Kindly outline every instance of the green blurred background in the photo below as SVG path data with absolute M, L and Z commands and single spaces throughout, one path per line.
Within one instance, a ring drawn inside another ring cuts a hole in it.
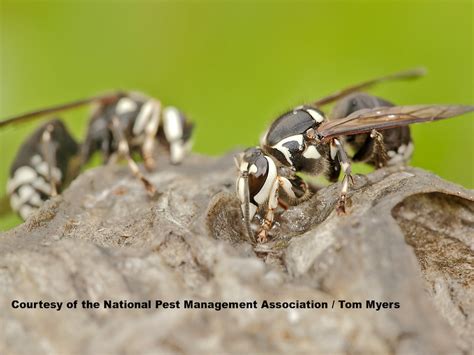
M 351 83 L 419 65 L 427 66 L 429 73 L 423 80 L 385 84 L 372 91 L 399 104 L 432 103 L 473 103 L 473 1 L 405 1 L 237 2 L 67 1 L 1 1 L 0 15 L 1 47 L 0 118 L 118 88 L 140 90 L 182 109 L 196 122 L 195 152 L 217 155 L 239 146 L 255 145 L 269 121 L 289 108 L 317 98 Z M 413 127 L 416 150 L 412 164 L 433 171 L 445 178 L 470 188 L 474 187 L 473 156 L 473 114 L 457 118 Z M 8 169 L 21 142 L 38 124 L 28 124 L 1 130 L 0 196 L 4 196 Z M 82 137 L 86 129 L 88 108 L 63 115 L 77 137 Z M 20 220 L 12 214 L 0 216 L 0 229 L 8 229 Z

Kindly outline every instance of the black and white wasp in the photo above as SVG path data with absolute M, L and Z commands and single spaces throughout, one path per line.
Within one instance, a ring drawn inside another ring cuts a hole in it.
M 311 104 L 300 106 L 282 115 L 275 120 L 261 139 L 260 146 L 247 149 L 236 161 L 239 171 L 236 187 L 248 236 L 252 242 L 265 242 L 273 223 L 275 209 L 280 205 L 284 207 L 302 202 L 311 195 L 308 185 L 296 174 L 302 172 L 313 176 L 322 174 L 331 182 L 336 182 L 342 169 L 344 175 L 339 200 L 336 208 L 339 213 L 346 213 L 347 192 L 352 181 L 351 170 L 351 162 L 366 162 L 377 168 L 389 165 L 405 164 L 410 160 L 414 147 L 410 135 L 409 124 L 443 119 L 474 111 L 474 106 L 460 105 L 424 105 L 396 106 L 388 101 L 359 91 L 367 88 L 383 81 L 414 78 L 423 75 L 424 69 L 415 69 L 371 80 L 352 86 L 316 101 Z M 262 217 L 256 240 L 252 228 L 252 221 L 256 215 Z M 328 120 L 320 108 L 324 105 L 336 101 Z M 349 157 L 344 147 L 345 143 L 352 148 L 353 154 Z
M 44 201 L 60 192 L 67 182 L 76 177 L 80 167 L 87 163 L 96 151 L 100 151 L 104 164 L 119 158 L 125 158 L 133 174 L 142 181 L 149 195 L 153 196 L 156 192 L 155 186 L 145 177 L 132 157 L 133 153 L 138 152 L 143 159 L 145 168 L 150 171 L 156 167 L 155 154 L 158 141 L 168 150 L 171 164 L 179 164 L 191 148 L 191 136 L 194 125 L 176 107 L 162 107 L 160 101 L 135 92 L 118 92 L 111 94 L 93 97 L 24 114 L 0 122 L 0 128 L 13 124 L 89 104 L 97 104 L 90 118 L 86 138 L 82 144 L 77 143 L 60 120 L 56 119 L 47 122 L 37 129 L 21 146 L 12 164 L 7 185 L 7 192 L 10 198 L 10 205 L 24 220 L 41 206 Z

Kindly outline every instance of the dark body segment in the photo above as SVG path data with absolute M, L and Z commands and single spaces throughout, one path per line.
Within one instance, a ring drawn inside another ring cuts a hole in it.
M 166 107 L 163 111 L 160 101 L 137 92 L 117 92 L 110 94 L 97 96 L 37 110 L 19 115 L 0 122 L 0 127 L 29 120 L 53 113 L 72 109 L 89 104 L 98 105 L 90 118 L 86 137 L 79 154 L 78 147 L 61 122 L 53 120 L 36 131 L 22 147 L 11 169 L 11 177 L 7 188 L 12 206 L 24 219 L 31 211 L 18 211 L 25 202 L 39 207 L 40 202 L 58 193 L 63 185 L 70 156 L 79 155 L 78 168 L 87 163 L 95 152 L 101 151 L 104 163 L 119 159 L 125 159 L 133 175 L 142 182 L 150 196 L 155 196 L 156 188 L 143 174 L 133 158 L 133 153 L 137 152 L 142 156 L 145 168 L 150 172 L 156 168 L 155 146 L 159 143 L 168 148 L 171 163 L 179 165 L 191 148 L 193 124 L 187 120 L 183 113 L 174 107 Z M 37 173 L 41 173 L 44 177 L 36 178 Z M 33 187 L 27 184 L 36 181 Z
M 114 138 L 111 127 L 112 119 L 117 117 L 123 130 L 124 134 L 128 141 L 132 142 L 134 137 L 133 128 L 135 122 L 147 99 L 136 95 L 132 98 L 127 94 L 120 94 L 117 101 L 101 105 L 95 110 L 90 120 L 86 137 L 83 147 L 82 158 L 84 163 L 88 161 L 94 152 L 100 150 L 103 156 L 104 164 L 108 161 L 112 153 L 118 151 L 118 141 Z M 138 145 L 136 143 L 130 146 L 132 150 L 136 149 Z
M 271 125 L 265 138 L 266 144 L 272 146 L 287 138 L 296 134 L 302 134 L 317 123 L 311 114 L 303 107 L 301 107 L 286 113 L 277 118 Z
M 327 145 L 313 144 L 308 136 L 309 131 L 315 131 L 320 124 L 324 121 L 324 114 L 316 108 L 309 106 L 301 106 L 280 116 L 270 127 L 262 143 L 262 148 L 266 153 L 273 157 L 283 165 L 294 168 L 295 170 L 312 174 L 327 173 L 331 168 L 328 163 L 329 151 Z
M 374 137 L 369 134 L 358 134 L 345 137 L 345 142 L 348 143 L 353 150 L 354 154 L 351 160 L 355 162 L 365 162 L 378 167 L 385 165 L 405 164 L 410 160 L 413 150 L 413 144 L 411 138 L 409 126 L 402 126 L 400 127 L 383 130 L 380 133 L 383 140 L 383 147 L 388 156 L 382 157 L 383 152 L 377 151 L 377 143 Z M 346 117 L 353 113 L 362 109 L 369 109 L 381 107 L 394 107 L 393 103 L 375 96 L 363 93 L 354 93 L 337 102 L 331 113 L 331 119 L 341 119 Z
M 19 213 L 24 220 L 46 200 L 56 193 L 61 191 L 66 181 L 74 176 L 77 172 L 73 165 L 73 158 L 77 157 L 79 152 L 79 146 L 60 120 L 54 119 L 39 127 L 22 145 L 11 167 L 9 180 L 7 186 L 7 192 L 10 197 L 10 202 L 13 210 Z

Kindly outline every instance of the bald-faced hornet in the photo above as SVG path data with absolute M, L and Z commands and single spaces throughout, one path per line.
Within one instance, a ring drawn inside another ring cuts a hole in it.
M 347 192 L 352 181 L 351 168 L 351 161 L 359 161 L 368 163 L 378 168 L 388 165 L 406 164 L 410 159 L 413 151 L 413 144 L 410 137 L 409 124 L 443 119 L 474 111 L 474 106 L 460 105 L 429 105 L 395 106 L 386 100 L 358 92 L 382 81 L 413 78 L 423 75 L 423 70 L 415 69 L 375 79 L 352 86 L 316 101 L 308 105 L 299 106 L 277 118 L 262 137 L 260 146 L 247 149 L 236 162 L 240 173 L 236 183 L 237 194 L 240 200 L 243 217 L 249 239 L 253 242 L 265 242 L 273 223 L 275 209 L 280 205 L 285 208 L 305 200 L 311 195 L 308 185 L 296 174 L 302 172 L 313 176 L 322 174 L 331 182 L 337 182 L 342 168 L 344 175 L 338 203 L 336 208 L 337 212 L 342 214 L 346 212 Z M 263 217 L 255 239 L 251 223 L 256 215 Z M 320 108 L 324 105 L 336 101 L 328 120 Z M 349 157 L 344 148 L 345 142 L 351 147 L 354 153 Z
M 118 92 L 112 94 L 94 97 L 23 114 L 0 122 L 0 128 L 9 125 L 89 104 L 97 104 L 90 119 L 85 141 L 79 145 L 70 134 L 63 123 L 58 119 L 51 120 L 36 130 L 22 145 L 11 167 L 7 188 L 12 209 L 24 220 L 46 200 L 60 191 L 66 183 L 77 175 L 80 166 L 86 164 L 97 150 L 101 152 L 104 164 L 119 158 L 125 158 L 134 176 L 141 180 L 150 196 L 156 194 L 156 188 L 143 174 L 132 157 L 132 153 L 137 152 L 143 157 L 145 167 L 149 172 L 156 167 L 154 155 L 157 142 L 161 143 L 169 152 L 171 164 L 179 164 L 191 147 L 191 137 L 193 125 L 178 109 L 171 107 L 161 108 L 161 104 L 158 100 L 133 92 L 126 93 Z M 78 160 L 78 164 L 72 163 Z

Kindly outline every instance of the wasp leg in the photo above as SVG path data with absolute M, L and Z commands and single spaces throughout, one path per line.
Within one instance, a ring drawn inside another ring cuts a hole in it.
M 118 142 L 118 151 L 120 155 L 126 159 L 128 164 L 129 168 L 134 176 L 139 179 L 143 183 L 148 194 L 152 197 L 156 194 L 156 189 L 154 185 L 142 174 L 138 166 L 135 162 L 130 155 L 129 145 L 125 137 L 119 121 L 117 117 L 112 118 L 112 130 L 115 137 Z
M 278 204 L 282 209 L 287 210 L 290 206 L 287 202 L 280 198 L 278 200 Z
M 102 161 L 104 165 L 107 164 L 114 164 L 114 159 L 116 159 L 116 156 L 112 153 L 111 144 L 111 138 L 109 134 L 105 134 L 101 142 L 100 146 L 100 150 L 102 154 Z
M 280 185 L 281 188 L 280 193 L 280 198 L 286 206 L 294 206 L 299 204 L 307 200 L 311 197 L 313 193 L 305 182 L 300 177 L 296 175 L 292 177 L 279 177 Z
M 373 155 L 372 159 L 376 168 L 381 168 L 386 165 L 389 159 L 388 155 L 385 148 L 383 136 L 382 134 L 374 129 L 375 130 L 372 130 L 370 134 L 370 138 L 373 139 Z
M 338 181 L 340 175 L 341 169 L 341 163 L 337 154 L 336 152 L 333 157 L 332 155 L 330 160 L 329 158 L 329 167 L 325 175 L 328 180 L 328 181 L 333 182 L 333 183 Z
M 262 225 L 257 235 L 257 243 L 263 243 L 267 242 L 268 238 L 268 233 L 273 225 L 274 215 L 274 211 L 278 206 L 278 195 L 281 184 L 280 176 L 274 183 L 271 190 L 270 195 L 268 202 L 267 209 Z
M 331 150 L 336 152 L 340 162 L 344 176 L 342 183 L 342 186 L 339 199 L 336 207 L 336 211 L 340 214 L 346 213 L 347 191 L 348 193 L 349 184 L 354 182 L 351 173 L 351 164 L 346 153 L 342 144 L 339 140 L 335 138 L 331 142 Z
M 243 171 L 237 183 L 239 186 L 239 182 L 242 181 L 244 182 L 244 201 L 241 205 L 241 210 L 246 230 L 248 240 L 252 245 L 256 245 L 255 237 L 252 230 L 251 226 L 250 197 L 249 193 L 248 176 L 248 171 Z M 253 212 L 252 217 L 253 219 L 254 214 Z
M 153 100 L 153 110 L 150 119 L 145 128 L 145 139 L 142 148 L 142 154 L 144 161 L 145 168 L 149 171 L 155 170 L 156 166 L 156 161 L 153 155 L 155 150 L 156 138 L 159 126 L 161 113 L 161 103 L 157 100 Z
M 56 178 L 55 174 L 53 174 L 53 168 L 56 167 L 56 144 L 51 140 L 51 136 L 54 129 L 54 127 L 52 124 L 48 124 L 41 137 L 41 148 L 44 159 L 47 164 L 47 175 L 48 179 L 51 189 L 51 198 L 58 195 L 57 187 L 61 183 Z

